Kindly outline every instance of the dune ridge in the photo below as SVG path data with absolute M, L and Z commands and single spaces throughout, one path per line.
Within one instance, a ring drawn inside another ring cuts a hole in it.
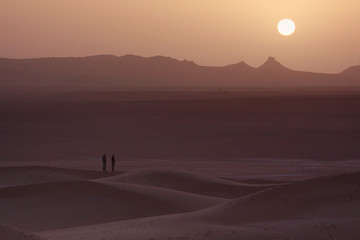
M 223 199 L 214 198 L 171 190 L 159 189 L 153 187 L 139 186 L 132 186 L 125 184 L 116 184 L 114 185 L 88 181 L 69 181 L 65 182 L 47 183 L 5 188 L 1 189 L 0 194 L 0 222 L 30 231 L 36 231 L 85 225 L 129 219 L 183 212 L 196 210 L 204 208 L 220 203 Z
M 360 233 L 360 173 L 350 173 L 346 174 L 315 178 L 285 185 L 275 186 L 269 189 L 231 200 L 205 209 L 192 212 L 103 224 L 90 227 L 83 227 L 54 231 L 37 233 L 41 236 L 56 239 L 60 237 L 67 239 L 77 239 L 84 236 L 88 239 L 152 239 L 156 240 L 165 239 L 223 239 L 227 240 L 244 239 L 339 239 L 356 240 Z
M 170 189 L 193 193 L 209 196 L 224 198 L 234 198 L 265 189 L 273 185 L 261 184 L 248 184 L 212 177 L 202 174 L 186 171 L 182 171 L 171 169 L 145 169 L 141 170 L 134 170 L 121 175 L 101 179 L 100 181 L 111 182 L 121 182 L 160 187 Z
M 301 218 L 306 218 L 315 213 L 329 217 L 339 217 L 360 216 L 360 204 L 358 208 L 340 209 L 344 206 L 360 203 L 360 173 L 351 173 L 339 175 L 322 177 L 317 178 L 274 187 L 239 198 L 227 202 L 207 209 L 210 214 L 205 217 L 207 221 L 211 219 L 216 222 L 235 224 L 254 222 L 276 221 Z M 328 209 L 338 210 L 338 212 L 332 212 Z M 257 214 L 253 214 L 255 209 Z
M 41 238 L 49 240 L 102 239 L 119 240 L 141 239 L 164 240 L 184 240 L 195 239 L 227 240 L 250 239 L 258 240 L 269 239 L 273 240 L 298 239 L 337 239 L 356 240 L 360 233 L 360 173 L 356 172 L 324 176 L 300 181 L 278 184 L 246 184 L 187 171 L 171 169 L 143 169 L 112 175 L 108 173 L 100 173 L 74 170 L 75 176 L 86 176 L 90 179 L 82 180 L 57 179 L 57 182 L 33 183 L 29 185 L 11 186 L 0 188 L 0 223 L 33 232 L 34 236 L 8 227 L 0 227 L 0 236 L 8 236 L 22 240 L 23 235 L 33 239 Z M 52 170 L 67 174 L 72 170 L 53 168 L 39 168 L 47 171 Z M 40 171 L 38 167 L 23 167 L 21 171 L 35 172 Z M 22 178 L 21 174 L 13 177 L 13 179 Z

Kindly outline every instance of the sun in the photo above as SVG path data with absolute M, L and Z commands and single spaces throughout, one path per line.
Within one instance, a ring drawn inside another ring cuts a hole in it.
M 285 35 L 283 36 L 288 36 L 294 33 L 295 31 L 295 24 L 292 20 L 288 19 L 283 19 L 278 23 L 278 27 L 277 27 L 280 34 Z

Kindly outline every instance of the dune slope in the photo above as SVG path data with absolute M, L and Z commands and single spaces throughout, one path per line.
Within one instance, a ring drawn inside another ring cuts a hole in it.
M 8 225 L 15 226 L 28 231 L 37 231 L 71 227 L 137 218 L 198 210 L 223 202 L 223 199 L 209 197 L 170 190 L 152 187 L 117 183 L 113 184 L 104 184 L 88 181 L 71 181 L 67 182 L 47 183 L 33 185 L 4 188 L 0 189 L 0 222 Z
M 336 218 L 349 218 L 359 216 L 360 221 L 360 173 L 353 173 L 327 177 L 322 177 L 275 187 L 221 204 L 204 210 L 202 219 L 209 221 L 234 225 L 245 223 L 275 221 L 282 221 L 294 219 L 308 219 L 313 217 Z
M 167 169 L 146 169 L 140 170 L 131 171 L 121 175 L 102 179 L 99 181 L 108 182 L 121 182 L 160 187 L 192 193 L 223 198 L 233 198 L 242 196 L 269 188 L 269 185 L 249 184 L 244 184 L 228 180 L 212 177 L 205 175 L 192 172 Z
M 7 240 L 41 240 L 41 238 L 36 236 L 32 234 L 26 233 L 14 228 L 0 224 L 0 239 Z
M 215 240 L 222 239 L 226 240 L 249 239 L 276 239 L 280 240 L 291 239 L 337 239 L 356 240 L 360 234 L 360 172 L 342 175 L 318 178 L 276 187 L 236 199 L 205 209 L 188 213 L 184 213 L 125 221 L 54 231 L 37 233 L 38 235 L 50 239 L 79 239 L 84 236 L 88 239 L 151 239 L 155 240 L 186 239 L 211 239 Z

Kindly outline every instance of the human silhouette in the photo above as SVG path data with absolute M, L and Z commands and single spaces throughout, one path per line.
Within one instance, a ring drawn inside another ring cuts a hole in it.
M 114 172 L 115 166 L 115 160 L 114 153 L 111 158 L 112 168 L 113 173 Z
M 103 171 L 106 171 L 106 155 L 105 153 L 102 157 L 103 165 Z

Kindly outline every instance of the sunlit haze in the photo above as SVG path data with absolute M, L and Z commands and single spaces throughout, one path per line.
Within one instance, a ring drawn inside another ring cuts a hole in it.
M 358 65 L 360 61 L 360 0 L 319 0 L 315 1 L 305 0 L 256 0 L 252 1 L 232 0 L 136 0 L 5 0 L 0 0 L 0 19 L 0 57 L 13 58 L 24 58 L 58 56 L 82 56 L 102 54 L 110 54 L 119 55 L 132 54 L 144 56 L 164 55 L 180 59 L 192 60 L 201 65 L 225 65 L 243 61 L 255 67 L 261 65 L 269 56 L 273 56 L 285 65 L 293 69 L 320 72 L 339 72 L 352 65 Z M 286 18 L 292 19 L 296 24 L 296 33 L 290 37 L 283 37 L 277 30 L 278 21 Z

